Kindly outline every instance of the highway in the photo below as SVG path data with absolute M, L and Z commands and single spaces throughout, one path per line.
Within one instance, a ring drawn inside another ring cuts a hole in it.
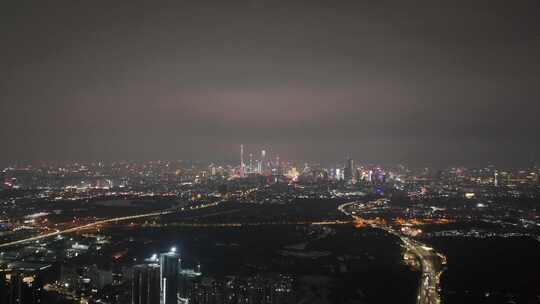
M 147 217 L 151 217 L 164 215 L 172 213 L 174 211 L 162 211 L 158 212 L 150 213 L 136 215 L 113 218 L 102 220 L 79 226 L 67 229 L 45 234 L 40 235 L 24 239 L 6 243 L 0 244 L 0 248 L 11 247 L 9 246 L 19 245 L 30 242 L 37 241 L 48 238 L 60 235 L 65 234 L 71 233 L 83 230 L 110 223 L 114 223 L 122 221 L 133 220 Z
M 446 258 L 442 254 L 438 253 L 430 247 L 422 243 L 409 238 L 387 225 L 372 225 L 372 227 L 384 230 L 388 233 L 399 237 L 406 251 L 413 254 L 420 262 L 422 275 L 417 293 L 417 304 L 440 304 L 441 300 L 439 292 L 440 279 L 443 269 L 442 265 L 446 262 Z M 342 204 L 337 208 L 343 213 L 356 219 L 360 219 L 357 213 L 373 208 L 381 206 L 389 202 L 385 199 L 368 202 L 354 202 Z
M 139 219 L 143 218 L 160 216 L 178 212 L 174 210 L 168 209 L 166 210 L 149 213 L 127 216 L 112 218 L 101 220 L 75 227 L 63 230 L 60 230 L 50 233 L 43 234 L 28 238 L 6 243 L 0 244 L 0 248 L 4 248 L 12 246 L 19 245 L 52 237 L 64 234 L 72 233 L 96 227 L 102 225 L 106 224 Z M 189 208 L 189 210 L 194 209 L 206 208 L 216 206 L 220 204 L 223 200 L 217 202 L 200 205 Z
M 119 217 L 101 220 L 87 224 L 63 230 L 58 230 L 54 232 L 44 234 L 35 236 L 28 238 L 10 242 L 6 243 L 0 244 L 0 248 L 4 248 L 36 241 L 64 234 L 72 233 L 96 227 L 102 225 L 111 223 L 115 223 L 123 221 L 133 220 L 150 217 L 160 216 L 169 214 L 180 211 L 184 211 L 184 207 L 180 210 L 169 209 L 156 212 L 135 215 Z M 185 209 L 189 210 L 205 208 L 217 206 L 221 203 L 225 202 L 227 200 L 223 199 L 216 202 L 204 204 L 202 204 Z M 247 189 L 241 196 L 246 196 L 259 189 L 257 188 Z

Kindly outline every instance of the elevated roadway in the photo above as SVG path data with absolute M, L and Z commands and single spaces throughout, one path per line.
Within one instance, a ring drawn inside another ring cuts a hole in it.
M 408 237 L 397 231 L 388 225 L 372 224 L 372 227 L 381 229 L 390 234 L 394 235 L 400 239 L 404 248 L 410 253 L 414 254 L 419 261 L 422 274 L 417 293 L 417 304 L 440 304 L 441 300 L 439 292 L 440 278 L 446 258 L 442 254 L 438 253 L 432 248 L 422 243 Z M 338 206 L 338 210 L 356 220 L 361 220 L 359 215 L 364 211 L 383 206 L 389 202 L 385 198 L 368 202 L 352 202 L 343 204 Z

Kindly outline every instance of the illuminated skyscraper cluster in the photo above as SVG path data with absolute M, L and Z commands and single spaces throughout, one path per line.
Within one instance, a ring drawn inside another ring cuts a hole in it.
M 244 145 L 240 145 L 240 164 L 238 170 L 238 174 L 240 177 L 244 177 L 249 174 L 272 175 L 276 175 L 282 173 L 280 160 L 278 155 L 274 161 L 271 160 L 266 150 L 261 150 L 260 153 L 259 159 L 253 159 L 253 153 L 249 153 L 249 161 L 246 165 L 244 154 L 245 154 Z

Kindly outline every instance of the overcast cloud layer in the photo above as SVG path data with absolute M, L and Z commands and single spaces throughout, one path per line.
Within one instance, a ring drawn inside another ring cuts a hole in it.
M 540 159 L 540 25 L 537 1 L 183 1 L 70 1 L 4 1 L 0 8 L 0 65 L 1 163 L 42 160 L 196 159 L 207 160 L 235 160 L 239 143 L 245 143 L 251 149 L 266 149 L 284 159 L 339 161 L 350 155 L 360 161 L 447 165 L 499 163 L 521 165 Z

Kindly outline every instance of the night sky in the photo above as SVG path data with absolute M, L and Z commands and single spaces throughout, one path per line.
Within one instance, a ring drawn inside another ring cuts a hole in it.
M 349 155 L 362 162 L 450 165 L 473 165 L 496 164 L 521 165 L 540 160 L 540 9 L 537 1 L 402 1 L 281 1 L 271 0 L 253 1 L 207 0 L 181 1 L 40 1 L 2 1 L 0 8 L 0 98 L 1 129 L 0 163 L 46 160 L 134 160 L 163 159 L 236 160 L 241 142 L 254 152 L 263 148 L 283 159 L 339 162 Z

